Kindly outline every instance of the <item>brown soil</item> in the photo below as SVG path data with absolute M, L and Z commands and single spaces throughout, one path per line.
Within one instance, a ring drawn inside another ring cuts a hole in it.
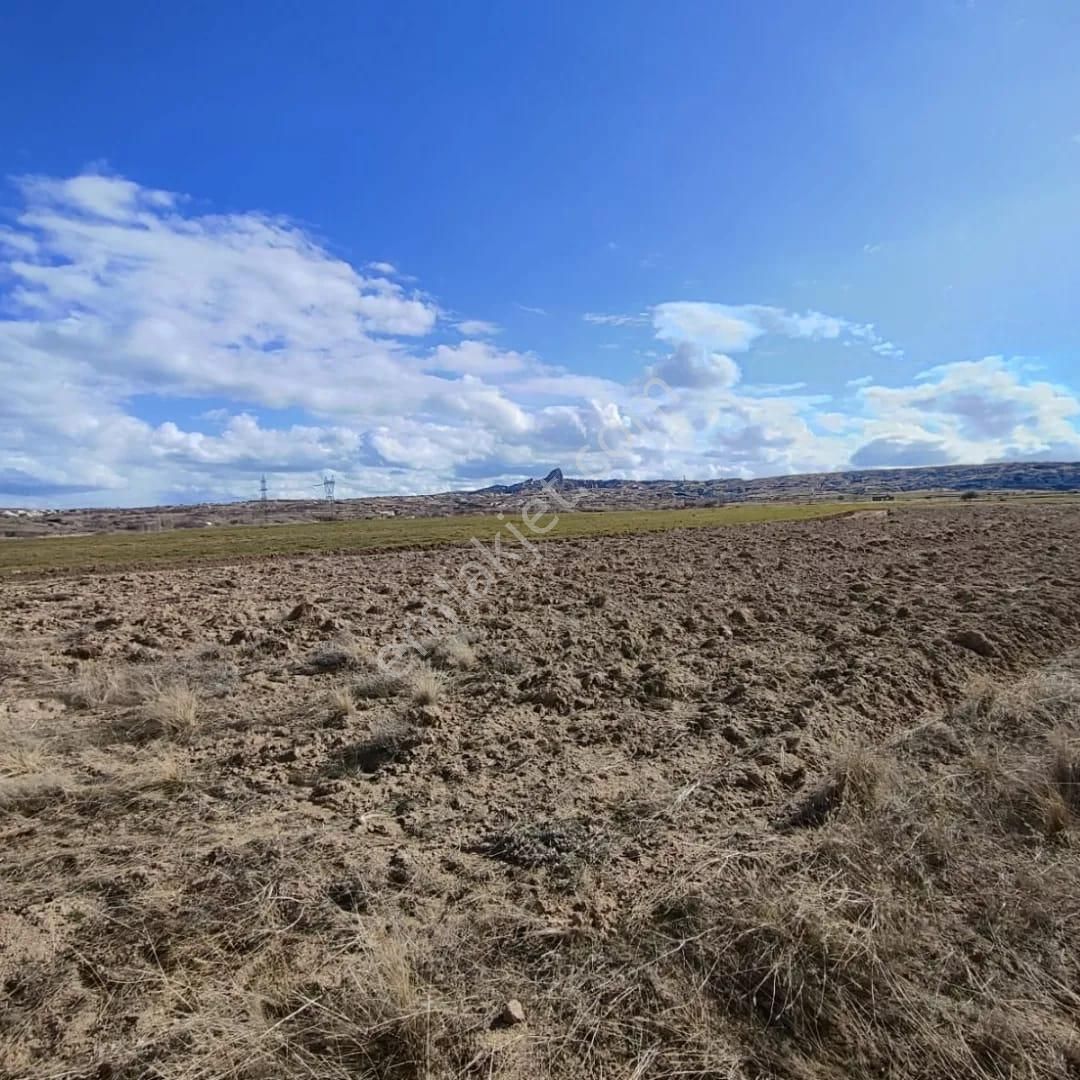
M 1074 678 L 1059 658 L 1080 644 L 1080 513 L 1067 507 L 988 505 L 844 519 L 549 543 L 477 596 L 441 584 L 477 579 L 476 551 L 452 549 L 355 557 L 317 557 L 0 584 L 0 1076 L 88 1078 L 591 1077 L 1080 1076 L 1080 896 L 1072 851 Z M 406 667 L 382 672 L 372 658 L 403 643 Z

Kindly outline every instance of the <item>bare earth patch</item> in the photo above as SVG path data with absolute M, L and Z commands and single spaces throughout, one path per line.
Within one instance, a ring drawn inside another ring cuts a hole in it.
M 1080 1077 L 1080 881 L 1076 860 L 1080 797 L 1080 513 L 1065 505 L 945 507 L 869 517 L 559 540 L 480 590 L 462 587 L 469 549 L 307 556 L 0 583 L 0 1075 L 16 1079 L 385 1080 L 580 1078 Z M 390 646 L 402 662 L 389 674 L 375 659 Z

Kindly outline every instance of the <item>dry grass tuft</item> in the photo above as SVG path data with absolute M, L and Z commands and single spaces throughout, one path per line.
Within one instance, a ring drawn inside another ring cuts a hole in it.
M 381 669 L 375 670 L 356 679 L 351 686 L 352 701 L 360 701 L 388 699 L 405 695 L 418 705 L 429 705 L 438 701 L 445 689 L 446 679 L 443 674 L 425 665 L 417 665 L 406 670 L 396 671 Z
M 47 755 L 41 743 L 11 731 L 0 731 L 0 779 L 5 779 L 39 774 L 47 770 Z
M 787 1030 L 797 1037 L 814 1038 L 868 1022 L 876 1000 L 887 996 L 892 935 L 883 933 L 882 900 L 842 885 L 796 878 L 798 888 L 780 888 L 773 866 L 763 871 L 743 868 L 718 881 L 708 895 L 693 895 L 663 904 L 656 912 L 657 927 L 665 934 L 670 955 L 680 956 L 708 992 L 727 1009 Z
M 1049 740 L 1049 759 L 1048 766 L 1049 780 L 1059 795 L 1063 804 L 1074 814 L 1080 812 L 1080 740 L 1071 731 L 1059 730 L 1052 734 Z
M 954 719 L 979 730 L 984 744 L 969 756 L 967 762 L 972 801 L 980 814 L 1004 830 L 1060 839 L 1080 819 L 1080 675 L 1075 657 L 1067 657 L 1052 667 L 1007 684 L 997 684 L 984 680 L 974 682 L 962 703 L 956 708 Z
M 471 645 L 461 637 L 453 636 L 440 639 L 431 638 L 420 645 L 420 655 L 434 667 L 443 670 L 468 670 L 477 666 L 476 653 Z
M 36 733 L 5 720 L 0 723 L 0 811 L 33 814 L 45 808 L 51 803 L 66 796 L 74 785 L 72 778 L 54 761 L 43 740 Z
M 185 682 L 160 683 L 152 676 L 137 691 L 138 705 L 114 719 L 111 729 L 121 738 L 142 742 L 161 738 L 182 742 L 191 739 L 200 729 L 200 701 L 195 691 Z
M 380 669 L 359 677 L 352 683 L 352 692 L 355 699 L 359 700 L 382 699 L 393 698 L 405 692 L 408 688 L 408 679 L 403 673 L 388 670 Z
M 358 669 L 366 666 L 371 662 L 367 652 L 350 634 L 341 634 L 332 641 L 322 643 L 312 650 L 300 667 L 301 671 L 310 674 L 317 674 Z
M 814 789 L 791 812 L 784 823 L 790 827 L 809 827 L 820 826 L 831 816 L 843 810 L 849 813 L 860 814 L 874 807 L 889 787 L 895 775 L 894 766 L 878 753 L 864 748 L 852 748 L 840 751 L 826 779 Z
M 341 720 L 356 714 L 356 701 L 353 695 L 353 689 L 348 686 L 337 686 L 326 692 L 326 707 L 332 720 Z
M 413 702 L 419 705 L 432 705 L 439 701 L 446 689 L 446 677 L 441 673 L 426 667 L 421 667 L 412 671 L 409 677 L 411 697 Z
M 965 724 L 977 727 L 988 733 L 1000 733 L 1009 738 L 1017 730 L 1047 734 L 1060 727 L 1080 729 L 1080 671 L 1071 660 L 1066 660 L 1046 670 L 1036 672 L 1010 683 L 996 683 L 984 677 L 973 680 L 963 701 L 956 711 L 957 718 Z
M 144 706 L 148 720 L 157 725 L 169 738 L 184 739 L 188 738 L 196 732 L 199 715 L 199 699 L 191 687 L 183 683 L 172 683 L 157 688 Z
M 271 1003 L 269 1017 L 277 1017 L 274 1035 L 291 1067 L 287 1075 L 417 1080 L 428 1077 L 462 1075 L 476 1054 L 476 1023 L 445 1003 L 441 995 L 419 975 L 414 954 L 423 948 L 396 932 L 372 937 L 362 952 L 349 957 L 349 962 Z
M 46 771 L 27 775 L 0 778 L 0 812 L 13 812 L 28 816 L 38 813 L 71 794 L 75 784 L 71 777 L 63 773 Z
M 1080 742 L 1072 731 L 1057 729 L 1021 751 L 997 746 L 980 750 L 968 760 L 969 772 L 984 815 L 996 821 L 1004 828 L 1048 836 L 1061 836 L 1080 820 Z
M 189 789 L 194 785 L 194 772 L 186 755 L 173 744 L 158 742 L 149 745 L 128 747 L 112 746 L 106 751 L 96 747 L 83 748 L 79 756 L 79 766 L 90 776 L 77 788 L 80 798 L 99 805 L 114 803 L 127 808 L 145 802 L 151 804 Z
M 67 703 L 82 709 L 94 709 L 112 706 L 126 707 L 135 704 L 140 698 L 135 679 L 129 669 L 97 661 L 81 664 L 74 680 L 62 696 Z

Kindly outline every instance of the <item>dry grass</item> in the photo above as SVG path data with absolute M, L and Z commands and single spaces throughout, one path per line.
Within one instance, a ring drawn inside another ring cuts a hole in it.
M 100 661 L 91 661 L 80 665 L 77 674 L 63 695 L 65 701 L 76 707 L 86 709 L 130 706 L 140 700 L 140 691 L 130 669 Z
M 190 789 L 195 784 L 195 773 L 183 748 L 171 743 L 160 741 L 155 743 L 125 747 L 111 746 L 106 750 L 96 747 L 81 748 L 75 760 L 84 778 L 74 793 L 88 805 L 101 807 L 110 805 L 131 808 L 137 804 L 152 804 Z
M 324 973 L 319 982 L 298 987 L 272 1001 L 269 1015 L 281 1017 L 273 1034 L 289 1063 L 290 1076 L 318 1076 L 348 1078 L 416 1078 L 455 1075 L 451 1070 L 466 1067 L 474 1055 L 475 1036 L 466 1017 L 444 1002 L 439 992 L 419 976 L 415 957 L 425 946 L 392 929 L 372 937 L 337 970 Z
M 82 665 L 71 683 L 60 696 L 69 704 L 84 710 L 106 712 L 107 730 L 116 738 L 141 742 L 162 738 L 177 741 L 189 741 L 201 727 L 201 694 L 190 681 L 176 673 L 185 670 L 185 665 L 160 665 L 156 668 L 91 662 Z M 195 675 L 211 683 L 210 692 L 220 694 L 218 686 L 224 678 L 218 666 L 193 662 L 191 669 Z
M 352 687 L 346 685 L 334 687 L 327 691 L 326 698 L 326 706 L 331 719 L 340 720 L 356 714 L 356 700 Z
M 396 697 L 407 690 L 409 684 L 407 676 L 401 672 L 379 669 L 359 677 L 352 683 L 352 694 L 356 700 L 386 699 Z
M 4 779 L 37 774 L 46 770 L 48 757 L 44 747 L 40 741 L 32 738 L 21 732 L 9 729 L 0 729 L 0 779 Z
M 1021 757 L 995 746 L 983 748 L 970 758 L 971 777 L 984 814 L 997 820 L 1006 828 L 1060 837 L 1080 820 L 1080 748 L 1075 731 L 1058 729 L 1039 741 L 1039 751 Z
M 73 785 L 72 780 L 52 754 L 44 739 L 33 730 L 6 719 L 0 722 L 0 813 L 34 814 L 47 807 L 51 802 L 66 797 Z
M 968 771 L 934 776 L 894 769 L 898 784 L 868 800 L 847 797 L 866 790 L 846 762 L 819 789 L 845 794 L 833 813 L 800 822 L 815 828 L 791 832 L 783 844 L 718 859 L 716 873 L 696 874 L 693 886 L 661 896 L 643 928 L 658 933 L 661 967 L 678 957 L 691 985 L 743 1029 L 740 1037 L 758 1071 L 783 1076 L 866 1075 L 968 1078 L 1076 1076 L 1080 1050 L 1069 1016 L 1079 1005 L 1076 952 L 1080 945 L 1080 908 L 1065 848 L 1041 838 L 1051 830 L 1015 834 L 1013 813 L 988 812 L 985 789 Z M 1020 773 L 1041 778 L 1040 797 L 1052 791 L 1061 804 L 1075 779 L 1076 754 L 1034 745 Z M 1063 814 L 1056 829 L 1072 829 L 1076 820 Z
M 75 960 L 27 961 L 4 984 L 11 1003 L 0 1016 L 0 1074 L 44 1075 L 25 1048 L 57 1035 L 41 1031 L 71 1002 L 94 996 L 105 1053 L 89 1067 L 120 1080 L 163 1074 L 189 1080 L 555 1080 L 886 1077 L 892 1080 L 1074 1080 L 1080 1073 L 1080 895 L 1076 888 L 1075 841 L 1080 818 L 1080 680 L 1064 665 L 1008 686 L 980 687 L 949 716 L 936 715 L 880 747 L 838 745 L 814 758 L 817 779 L 780 823 L 745 816 L 729 829 L 720 779 L 634 786 L 627 813 L 571 822 L 536 817 L 507 826 L 496 807 L 477 811 L 476 847 L 463 846 L 421 867 L 439 804 L 401 784 L 407 766 L 443 748 L 444 727 L 413 727 L 414 703 L 431 704 L 453 677 L 426 667 L 398 673 L 371 671 L 329 690 L 318 706 L 363 726 L 357 742 L 337 731 L 309 732 L 321 755 L 314 769 L 347 826 L 335 836 L 319 815 L 288 837 L 258 792 L 233 803 L 218 825 L 200 826 L 220 774 L 199 772 L 209 745 L 198 692 L 188 683 L 123 674 L 118 697 L 96 669 L 80 707 L 109 709 L 133 738 L 110 748 L 72 748 L 12 724 L 0 731 L 0 819 L 5 835 L 36 828 L 55 810 L 53 847 L 25 847 L 0 880 L 78 908 L 62 925 Z M 646 830 L 659 866 L 651 876 L 626 876 L 626 863 L 640 859 Z M 510 997 L 523 1002 L 527 1021 L 501 1029 L 496 1020 Z M 454 888 L 427 889 L 425 878 L 453 860 Z M 684 827 L 695 804 L 709 808 L 708 827 L 695 833 Z M 66 1064 L 89 1052 L 76 1031 L 62 1046 Z M 510 761 L 462 747 L 480 770 Z M 187 832 L 160 827 L 180 807 Z M 447 754 L 448 787 L 459 763 Z M 123 1036 L 134 1015 L 139 1038 Z
M 395 897 L 412 896 L 409 876 L 349 887 L 364 899 L 360 914 L 315 892 L 308 852 L 287 855 L 268 840 L 230 849 L 171 890 L 147 892 L 108 932 L 115 936 L 134 926 L 151 943 L 164 980 L 157 1001 L 175 1019 L 156 1029 L 115 1075 L 137 1077 L 151 1059 L 171 1075 L 213 1080 L 434 1080 L 438 1078 L 737 1078 L 777 1076 L 806 1080 L 845 1075 L 968 1080 L 1076 1078 L 1080 1053 L 1072 1018 L 1080 1007 L 1080 905 L 1068 845 L 1080 766 L 1074 731 L 1060 722 L 1045 732 L 1042 717 L 1004 742 L 988 738 L 1011 768 L 994 773 L 996 785 L 1037 776 L 1070 809 L 1058 835 L 1016 830 L 1010 818 L 990 809 L 983 753 L 943 763 L 847 746 L 824 768 L 798 827 L 673 851 L 666 883 L 610 913 L 604 928 L 553 923 L 505 903 L 495 910 L 452 912 L 419 935 L 401 920 Z M 419 736 L 400 717 L 386 716 L 340 755 L 338 775 L 372 774 L 408 755 Z M 133 807 L 147 804 L 135 774 L 143 749 L 127 748 L 129 760 L 95 782 Z M 581 876 L 561 877 L 543 860 L 531 859 L 526 872 L 549 875 L 589 904 L 602 859 Z M 161 790 L 183 791 L 188 772 L 175 746 L 153 766 Z M 521 1028 L 497 1029 L 500 1008 L 510 996 L 524 1002 L 527 1020 Z M 104 770 L 111 757 L 104 754 L 83 764 Z
M 411 699 L 417 704 L 426 706 L 437 703 L 446 689 L 446 677 L 441 673 L 424 666 L 411 671 L 409 679 Z
M 28 774 L 0 777 L 0 813 L 18 813 L 27 817 L 40 812 L 56 802 L 65 798 L 72 792 L 74 786 L 71 777 L 61 772 L 42 771 Z
M 420 649 L 421 656 L 437 669 L 448 670 L 468 670 L 474 668 L 477 663 L 476 653 L 471 645 L 461 637 L 451 636 L 444 638 L 431 638 L 421 644 Z
M 1025 731 L 1038 731 L 1045 734 L 1060 726 L 1080 728 L 1080 674 L 1075 663 L 1067 658 L 1050 668 L 1032 673 L 1023 678 L 1004 684 L 982 677 L 973 680 L 962 704 L 957 711 L 957 719 L 986 733 L 1000 733 L 1008 738 L 1018 727 Z
M 351 635 L 342 633 L 331 641 L 322 643 L 313 649 L 301 666 L 301 670 L 311 674 L 316 674 L 358 669 L 370 665 L 370 659 L 365 649 Z
M 0 575 L 59 567 L 119 566 L 137 564 L 171 565 L 211 560 L 235 560 L 239 554 L 256 555 L 372 550 L 466 544 L 473 540 L 509 539 L 505 522 L 494 516 L 457 515 L 448 517 L 342 521 L 285 525 L 225 527 L 136 534 L 104 533 L 81 537 L 30 539 L 0 546 Z M 846 514 L 864 503 L 824 502 L 809 504 L 762 503 L 720 507 L 561 513 L 556 528 L 531 542 L 573 537 L 636 534 L 674 529 L 746 524 L 765 521 L 805 520 Z
M 870 812 L 895 780 L 895 768 L 882 754 L 863 747 L 845 747 L 832 754 L 833 764 L 827 776 L 803 798 L 786 819 L 786 824 L 797 827 L 821 825 L 828 817 L 842 811 L 849 815 Z
M 1057 666 L 1009 684 L 975 683 L 957 713 L 959 720 L 981 731 L 984 741 L 970 757 L 970 779 L 982 813 L 1006 828 L 1060 838 L 1080 819 L 1080 676 L 1072 661 L 1064 661 Z
M 191 687 L 183 683 L 172 683 L 155 687 L 144 704 L 144 715 L 150 726 L 168 738 L 182 740 L 190 738 L 197 729 L 199 718 L 199 699 Z

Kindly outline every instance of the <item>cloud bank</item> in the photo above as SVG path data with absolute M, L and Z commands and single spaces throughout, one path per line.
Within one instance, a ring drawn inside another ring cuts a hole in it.
M 441 490 L 542 473 L 556 464 L 577 474 L 639 477 L 748 475 L 861 466 L 1080 456 L 1080 402 L 1072 389 L 1033 378 L 1026 366 L 995 357 L 942 364 L 895 386 L 877 371 L 822 387 L 800 366 L 803 349 L 844 348 L 872 363 L 903 354 L 869 325 L 818 312 L 793 313 L 774 306 L 663 299 L 641 315 L 584 315 L 583 334 L 612 329 L 638 338 L 644 358 L 611 377 L 600 377 L 586 341 L 574 356 L 541 357 L 527 345 L 498 347 L 510 332 L 489 318 L 453 319 L 437 300 L 384 260 L 353 266 L 296 223 L 266 213 L 203 214 L 185 197 L 117 177 L 88 174 L 71 178 L 27 177 L 16 182 L 18 208 L 0 232 L 0 503 L 127 504 L 253 496 L 265 471 L 277 496 L 308 494 L 320 471 L 334 469 L 344 494 Z M 757 354 L 764 348 L 789 350 L 795 386 L 756 385 Z

